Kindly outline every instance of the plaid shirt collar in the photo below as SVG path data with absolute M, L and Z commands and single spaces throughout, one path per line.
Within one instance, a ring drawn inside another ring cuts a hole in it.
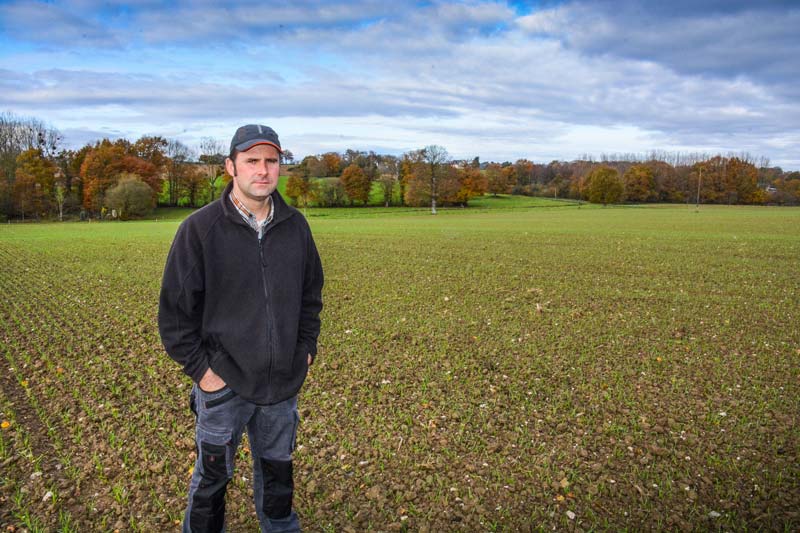
M 263 235 L 264 229 L 274 219 L 275 204 L 271 196 L 268 197 L 269 211 L 268 217 L 259 223 L 254 213 L 247 208 L 238 198 L 235 194 L 233 190 L 229 194 L 229 198 L 236 209 L 248 225 L 257 232 L 259 240 Z

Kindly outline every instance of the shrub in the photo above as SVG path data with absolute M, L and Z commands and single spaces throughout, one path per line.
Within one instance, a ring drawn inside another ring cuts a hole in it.
M 617 170 L 607 166 L 603 166 L 597 168 L 590 173 L 587 178 L 586 193 L 589 201 L 593 203 L 602 203 L 604 206 L 610 203 L 616 203 L 623 199 L 624 191 L 624 185 L 620 178 Z
M 135 174 L 123 174 L 116 185 L 107 190 L 105 197 L 105 203 L 109 208 L 117 210 L 118 216 L 123 220 L 145 216 L 151 212 L 154 206 L 153 197 L 153 190 Z

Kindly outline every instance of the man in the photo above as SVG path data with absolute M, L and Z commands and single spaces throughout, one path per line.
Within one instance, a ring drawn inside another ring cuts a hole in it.
M 167 352 L 193 381 L 191 404 L 196 416 L 197 457 L 190 485 L 183 532 L 223 532 L 226 487 L 233 474 L 235 452 L 246 427 L 253 461 L 255 505 L 262 532 L 300 531 L 298 518 L 292 508 L 293 480 L 291 460 L 298 422 L 297 395 L 316 354 L 322 304 L 323 271 L 307 221 L 297 210 L 287 205 L 276 190 L 282 152 L 277 133 L 262 124 L 239 127 L 232 140 L 226 170 L 233 178 L 219 199 L 189 216 L 179 227 L 166 262 L 159 304 L 159 331 Z

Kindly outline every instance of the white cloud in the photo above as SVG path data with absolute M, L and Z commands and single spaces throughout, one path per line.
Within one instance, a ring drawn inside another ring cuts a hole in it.
M 789 26 L 797 27 L 797 10 L 737 9 L 729 13 L 697 13 L 677 6 L 676 13 L 659 12 L 658 26 L 653 26 L 655 3 L 636 10 L 626 3 L 615 10 L 602 3 L 567 3 L 519 17 L 505 2 L 434 2 L 421 8 L 411 2 L 388 5 L 367 0 L 354 3 L 301 2 L 283 7 L 180 3 L 174 8 L 135 7 L 122 15 L 117 4 L 102 4 L 106 25 L 98 24 L 92 10 L 73 3 L 73 18 L 54 19 L 53 40 L 35 33 L 34 41 L 52 44 L 83 27 L 96 27 L 98 39 L 125 45 L 97 48 L 97 64 L 81 45 L 55 56 L 47 52 L 0 52 L 0 108 L 35 115 L 75 130 L 103 131 L 110 124 L 133 135 L 163 131 L 190 137 L 200 130 L 205 135 L 260 117 L 279 124 L 298 145 L 297 154 L 349 148 L 380 147 L 393 151 L 443 144 L 455 156 L 507 159 L 520 157 L 571 158 L 586 152 L 626 152 L 654 149 L 718 148 L 723 151 L 763 152 L 774 160 L 789 161 L 798 150 L 800 115 L 798 79 L 797 43 L 786 38 Z M 20 15 L 21 27 L 6 38 L 17 39 L 33 21 Z
M 563 32 L 566 27 L 568 27 L 572 20 L 570 14 L 572 10 L 562 6 L 554 8 L 546 9 L 520 17 L 516 21 L 517 26 L 524 31 L 534 34 L 553 35 Z

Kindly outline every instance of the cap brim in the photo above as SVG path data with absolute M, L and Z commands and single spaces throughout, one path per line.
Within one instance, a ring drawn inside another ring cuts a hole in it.
M 272 142 L 264 140 L 255 139 L 235 146 L 237 151 L 242 152 L 247 151 L 255 146 L 260 145 L 266 145 L 273 146 L 279 153 L 283 153 L 281 147 Z

